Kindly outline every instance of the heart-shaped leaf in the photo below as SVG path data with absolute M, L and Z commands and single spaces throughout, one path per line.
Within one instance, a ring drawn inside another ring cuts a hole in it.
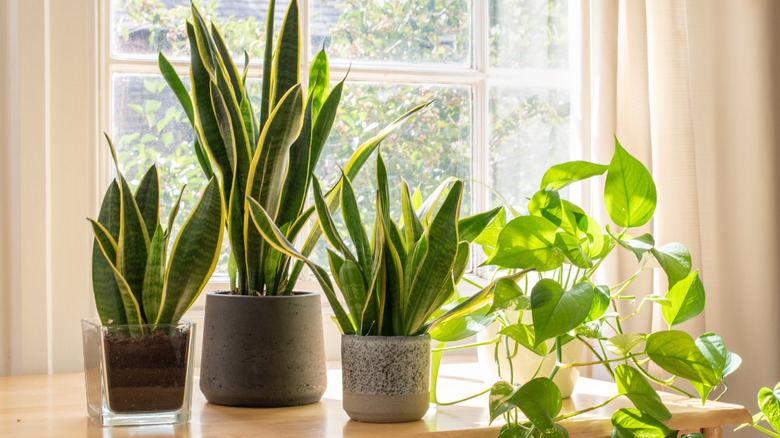
M 513 404 L 509 403 L 509 398 L 513 393 L 515 389 L 511 383 L 504 381 L 499 381 L 492 386 L 489 396 L 489 403 L 490 421 L 491 423 L 499 416 L 515 408 Z
M 615 138 L 615 152 L 608 168 L 604 192 L 605 207 L 609 216 L 616 225 L 626 228 L 637 227 L 645 224 L 652 218 L 657 202 L 656 188 L 650 173 L 640 161 L 630 155 Z
M 707 359 L 699 349 L 692 338 L 686 332 L 671 330 L 653 333 L 647 338 L 646 351 L 652 361 L 668 372 L 691 381 L 702 383 L 712 386 L 718 386 L 718 376 Z
M 509 398 L 508 402 L 516 406 L 520 409 L 529 421 L 547 437 L 560 437 L 560 432 L 552 419 L 562 410 L 562 400 L 560 391 L 556 385 L 548 378 L 537 378 L 528 382 L 516 390 Z
M 543 279 L 534 286 L 531 295 L 532 314 L 536 336 L 534 345 L 538 345 L 546 340 L 563 334 L 578 326 L 587 318 L 594 299 L 594 293 L 592 285 L 588 282 L 582 282 L 577 284 L 568 291 L 564 291 L 558 283 L 550 279 Z
M 697 270 L 675 284 L 667 293 L 665 297 L 671 301 L 671 306 L 662 306 L 662 313 L 665 321 L 671 326 L 684 322 L 698 315 L 703 311 L 705 304 L 705 294 L 703 285 L 699 277 Z
M 634 405 L 639 410 L 650 415 L 659 420 L 664 421 L 671 419 L 672 415 L 663 403 L 657 393 L 638 370 L 632 367 L 625 365 L 619 365 L 615 370 L 614 374 L 619 393 L 626 396 Z
M 608 340 L 607 347 L 608 351 L 616 355 L 622 356 L 626 356 L 644 343 L 648 335 L 643 333 L 627 333 L 623 334 L 619 334 L 612 337 Z
M 652 250 L 655 244 L 653 237 L 649 234 L 646 233 L 638 237 L 626 239 L 619 239 L 615 236 L 611 235 L 614 241 L 634 254 L 638 262 L 641 262 L 644 254 Z
M 691 255 L 685 246 L 679 243 L 673 242 L 651 250 L 652 253 L 666 274 L 668 281 L 668 288 L 670 288 L 689 274 L 692 267 Z
M 587 318 L 586 319 L 587 322 L 596 320 L 603 316 L 606 311 L 609 307 L 611 300 L 608 286 L 602 285 L 594 287 L 594 300 Z
M 497 311 L 509 309 L 514 310 L 528 310 L 531 308 L 530 297 L 524 294 L 521 288 L 512 280 L 508 278 L 503 278 L 498 281 L 495 287 L 493 298 L 493 303 L 489 313 L 493 313 Z
M 499 334 L 506 335 L 527 349 L 542 357 L 547 355 L 547 347 L 546 343 L 535 344 L 535 336 L 533 327 L 519 323 L 506 326 L 499 331 Z
M 758 394 L 758 403 L 762 413 L 770 424 L 776 431 L 780 431 L 780 383 L 778 383 L 773 390 L 766 387 L 761 389 Z
M 600 164 L 583 161 L 571 161 L 550 167 L 545 173 L 541 182 L 541 189 L 547 188 L 559 190 L 574 182 L 586 179 L 594 176 L 601 175 L 608 170 L 608 166 Z
M 612 415 L 611 422 L 616 428 L 611 435 L 613 438 L 617 437 L 656 438 L 663 438 L 675 431 L 669 428 L 659 421 L 651 416 L 635 409 L 620 409 Z
M 497 240 L 495 253 L 484 265 L 496 265 L 504 268 L 517 269 L 535 268 L 540 271 L 552 270 L 562 265 L 564 257 L 563 252 L 554 246 L 557 225 L 542 217 L 536 216 L 521 216 L 508 223 L 500 233 Z

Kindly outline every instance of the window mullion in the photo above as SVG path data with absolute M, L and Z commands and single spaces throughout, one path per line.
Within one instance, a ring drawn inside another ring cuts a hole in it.
M 472 27 L 473 31 L 472 42 L 472 60 L 475 70 L 480 74 L 480 79 L 474 85 L 472 89 L 472 178 L 483 184 L 472 184 L 472 208 L 473 212 L 486 211 L 489 207 L 489 190 L 487 186 L 490 182 L 489 173 L 490 164 L 489 153 L 489 113 L 488 90 L 489 44 L 489 29 L 488 2 L 484 0 L 473 0 L 472 5 Z M 486 275 L 485 268 L 475 269 L 484 259 L 483 251 L 478 251 L 475 246 L 472 251 L 472 271 L 480 275 Z

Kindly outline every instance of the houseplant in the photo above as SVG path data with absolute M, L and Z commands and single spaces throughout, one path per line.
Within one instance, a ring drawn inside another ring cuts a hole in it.
M 705 293 L 698 271 L 691 272 L 691 258 L 687 249 L 679 243 L 657 245 L 649 233 L 632 238 L 627 231 L 646 224 L 652 217 L 656 206 L 655 184 L 646 168 L 623 148 L 616 139 L 614 155 L 609 165 L 577 161 L 552 166 L 542 178 L 541 189 L 529 200 L 527 216 L 512 212 L 515 218 L 503 224 L 500 219 L 491 225 L 492 231 L 475 240 L 486 248 L 489 258 L 486 263 L 504 270 L 533 269 L 537 271 L 525 284 L 495 292 L 490 310 L 477 316 L 491 315 L 504 322 L 499 337 L 490 341 L 498 354 L 512 355 L 518 349 L 526 349 L 540 355 L 546 354 L 545 342 L 551 339 L 556 362 L 549 373 L 514 385 L 511 366 L 502 376 L 505 380 L 492 385 L 489 399 L 491 420 L 504 415 L 507 422 L 500 436 L 567 436 L 559 421 L 605 405 L 621 396 L 626 396 L 637 409 L 616 411 L 612 419 L 616 429 L 613 436 L 665 436 L 671 432 L 662 422 L 672 417 L 649 382 L 689 395 L 678 383 L 680 379 L 689 381 L 704 400 L 741 362 L 739 356 L 727 350 L 721 338 L 714 333 L 705 333 L 695 339 L 675 326 L 697 316 L 704 309 Z M 618 385 L 618 393 L 600 406 L 579 408 L 577 412 L 561 415 L 561 392 L 552 380 L 561 370 L 601 364 Z M 604 229 L 582 209 L 561 198 L 559 191 L 569 184 L 604 174 L 606 178 L 604 189 L 605 209 L 616 230 L 607 225 Z M 649 294 L 628 311 L 617 303 L 635 301 L 626 290 L 643 272 L 660 266 L 667 277 L 668 289 L 662 296 Z M 628 251 L 638 262 L 637 273 L 610 287 L 601 283 L 596 272 L 614 251 Z M 634 316 L 651 303 L 658 303 L 669 330 L 646 333 L 632 333 L 622 330 L 625 320 Z M 587 362 L 563 360 L 563 346 L 569 342 L 583 343 L 596 360 Z M 508 310 L 531 313 L 531 324 L 518 319 L 508 321 L 503 314 Z M 648 361 L 673 376 L 664 381 L 652 367 L 649 372 L 644 366 Z M 517 422 L 519 410 L 528 420 Z M 435 362 L 441 351 L 433 353 Z
M 376 171 L 376 216 L 370 237 L 360 216 L 349 176 L 342 176 L 341 212 L 353 247 L 340 235 L 316 179 L 313 184 L 314 204 L 325 235 L 333 249 L 327 250 L 331 272 L 346 304 L 345 309 L 338 299 L 327 271 L 309 260 L 292 245 L 258 202 L 249 200 L 250 213 L 262 236 L 279 251 L 303 261 L 309 266 L 320 283 L 333 308 L 336 320 L 342 332 L 343 406 L 351 418 L 362 421 L 381 422 L 418 421 L 429 407 L 430 329 L 458 312 L 468 312 L 472 302 L 477 302 L 490 293 L 495 283 L 443 314 L 433 317 L 450 298 L 464 273 L 469 259 L 469 245 L 498 213 L 498 209 L 459 219 L 463 182 L 453 178 L 448 179 L 421 205 L 416 208 L 406 182 L 401 185 L 402 221 L 396 222 L 390 215 L 390 196 L 384 162 L 378 153 Z
M 102 425 L 177 423 L 188 422 L 190 415 L 194 324 L 179 321 L 196 299 L 210 277 L 216 265 L 223 236 L 222 225 L 223 205 L 216 179 L 211 179 L 176 237 L 168 256 L 169 242 L 179 207 L 179 200 L 172 209 L 165 229 L 160 223 L 158 174 L 154 165 L 145 173 L 134 194 L 120 171 L 113 146 L 108 140 L 118 174 L 104 196 L 97 221 L 89 218 L 95 237 L 92 262 L 92 279 L 99 320 L 85 319 L 82 324 L 89 417 Z
M 765 387 L 758 392 L 757 397 L 760 412 L 754 415 L 751 423 L 742 424 L 737 430 L 747 427 L 751 427 L 767 435 L 774 437 L 780 437 L 780 381 L 773 388 Z M 768 429 L 760 423 L 767 421 L 772 430 Z
M 216 173 L 227 207 L 225 218 L 231 249 L 229 268 L 232 290 L 207 294 L 201 369 L 201 390 L 210 402 L 229 405 L 282 406 L 317 402 L 325 390 L 326 380 L 319 294 L 293 291 L 303 265 L 299 263 L 291 269 L 291 258 L 266 244 L 250 221 L 246 204 L 248 197 L 262 205 L 290 241 L 294 241 L 314 212 L 313 208 L 305 208 L 306 195 L 317 163 L 334 121 L 344 84 L 343 80 L 330 89 L 328 59 L 322 51 L 315 56 L 310 66 L 308 92 L 304 92 L 300 82 L 300 55 L 298 3 L 292 0 L 273 49 L 274 0 L 269 3 L 263 64 L 262 93 L 258 118 L 246 87 L 248 56 L 245 60 L 244 73 L 240 75 L 218 30 L 213 24 L 209 27 L 196 8 L 192 6 L 193 23 L 187 23 L 187 31 L 191 49 L 191 96 L 186 90 L 170 63 L 160 54 L 160 69 L 192 122 L 195 133 L 194 149 L 206 176 Z M 421 105 L 398 119 L 358 149 L 345 167 L 345 172 L 354 177 L 372 152 L 385 137 L 427 105 Z M 309 254 L 322 233 L 316 225 L 308 236 L 303 252 Z M 339 188 L 330 191 L 330 206 L 335 209 Z

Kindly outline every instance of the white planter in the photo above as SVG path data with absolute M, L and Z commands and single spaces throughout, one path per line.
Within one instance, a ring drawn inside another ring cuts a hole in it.
M 556 361 L 556 354 L 553 340 L 547 340 L 548 353 L 547 357 L 541 357 L 519 345 L 516 356 L 511 360 L 513 383 L 521 385 L 535 377 L 548 377 Z M 502 375 L 499 379 L 495 355 L 495 345 L 493 344 L 478 347 L 478 355 L 485 383 L 492 384 L 500 380 L 508 381 L 510 376 L 510 361 L 507 357 L 503 342 L 499 346 L 498 364 L 501 368 Z M 567 398 L 571 396 L 580 373 L 578 368 L 560 369 L 553 380 L 560 390 L 563 398 Z M 563 363 L 580 362 L 583 354 L 584 346 L 580 341 L 572 341 L 562 347 Z M 499 323 L 494 323 L 478 334 L 478 341 L 487 341 L 496 337 L 500 328 Z M 510 340 L 510 346 L 514 347 L 515 342 Z M 516 320 L 516 314 L 509 319 Z M 522 321 L 527 324 L 531 321 Z

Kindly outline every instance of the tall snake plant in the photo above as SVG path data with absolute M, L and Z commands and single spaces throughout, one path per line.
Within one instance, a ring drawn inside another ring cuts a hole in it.
M 168 60 L 160 53 L 159 58 L 160 70 L 191 121 L 195 132 L 194 148 L 206 177 L 210 178 L 215 167 L 227 207 L 225 218 L 231 249 L 231 293 L 244 295 L 285 295 L 291 293 L 303 265 L 299 262 L 291 271 L 291 258 L 265 243 L 251 221 L 247 207 L 247 198 L 256 200 L 269 214 L 288 240 L 294 241 L 314 211 L 314 207 L 306 208 L 306 196 L 318 161 L 335 119 L 344 84 L 343 80 L 330 89 L 328 58 L 322 50 L 311 61 L 307 93 L 300 82 L 300 48 L 298 0 L 291 1 L 273 50 L 274 0 L 268 6 L 260 108 L 258 116 L 246 88 L 249 59 L 246 54 L 244 69 L 240 74 L 218 29 L 212 24 L 208 26 L 196 7 L 192 4 L 192 23 L 186 23 L 191 50 L 190 78 L 191 96 Z M 344 171 L 354 178 L 369 156 L 385 137 L 424 108 L 426 104 L 409 111 L 355 151 Z M 307 238 L 303 252 L 310 255 L 322 232 L 316 225 Z M 328 192 L 330 209 L 338 208 L 340 185 Z
M 181 194 L 170 212 L 166 229 L 159 222 L 159 181 L 156 166 L 152 165 L 143 176 L 134 193 L 119 169 L 114 147 L 108 139 L 118 176 L 110 185 L 104 196 L 97 220 L 89 219 L 95 236 L 92 259 L 92 282 L 98 312 L 103 325 L 173 324 L 178 322 L 196 299 L 209 279 L 217 263 L 223 235 L 222 219 L 224 208 L 216 180 L 212 178 L 208 183 L 193 210 L 179 231 L 168 257 L 168 247 L 172 228 L 179 209 Z
M 376 217 L 370 239 L 361 218 L 350 179 L 346 174 L 342 177 L 341 211 L 354 251 L 339 234 L 323 194 L 315 178 L 313 190 L 315 207 L 326 238 L 334 250 L 328 250 L 331 272 L 346 304 L 346 310 L 341 304 L 326 270 L 305 257 L 285 237 L 283 231 L 274 225 L 269 215 L 259 203 L 250 198 L 250 212 L 260 233 L 278 250 L 301 260 L 309 266 L 320 283 L 332 307 L 342 332 L 348 334 L 395 336 L 411 336 L 423 334 L 440 322 L 467 313 L 486 299 L 497 286 L 495 282 L 436 318 L 431 318 L 451 297 L 468 264 L 470 243 L 482 232 L 499 212 L 500 208 L 459 219 L 463 182 L 450 177 L 423 203 L 416 206 L 406 183 L 402 183 L 402 226 L 390 216 L 390 197 L 385 166 L 381 154 L 377 155 L 377 172 Z M 515 280 L 526 273 L 515 274 Z

